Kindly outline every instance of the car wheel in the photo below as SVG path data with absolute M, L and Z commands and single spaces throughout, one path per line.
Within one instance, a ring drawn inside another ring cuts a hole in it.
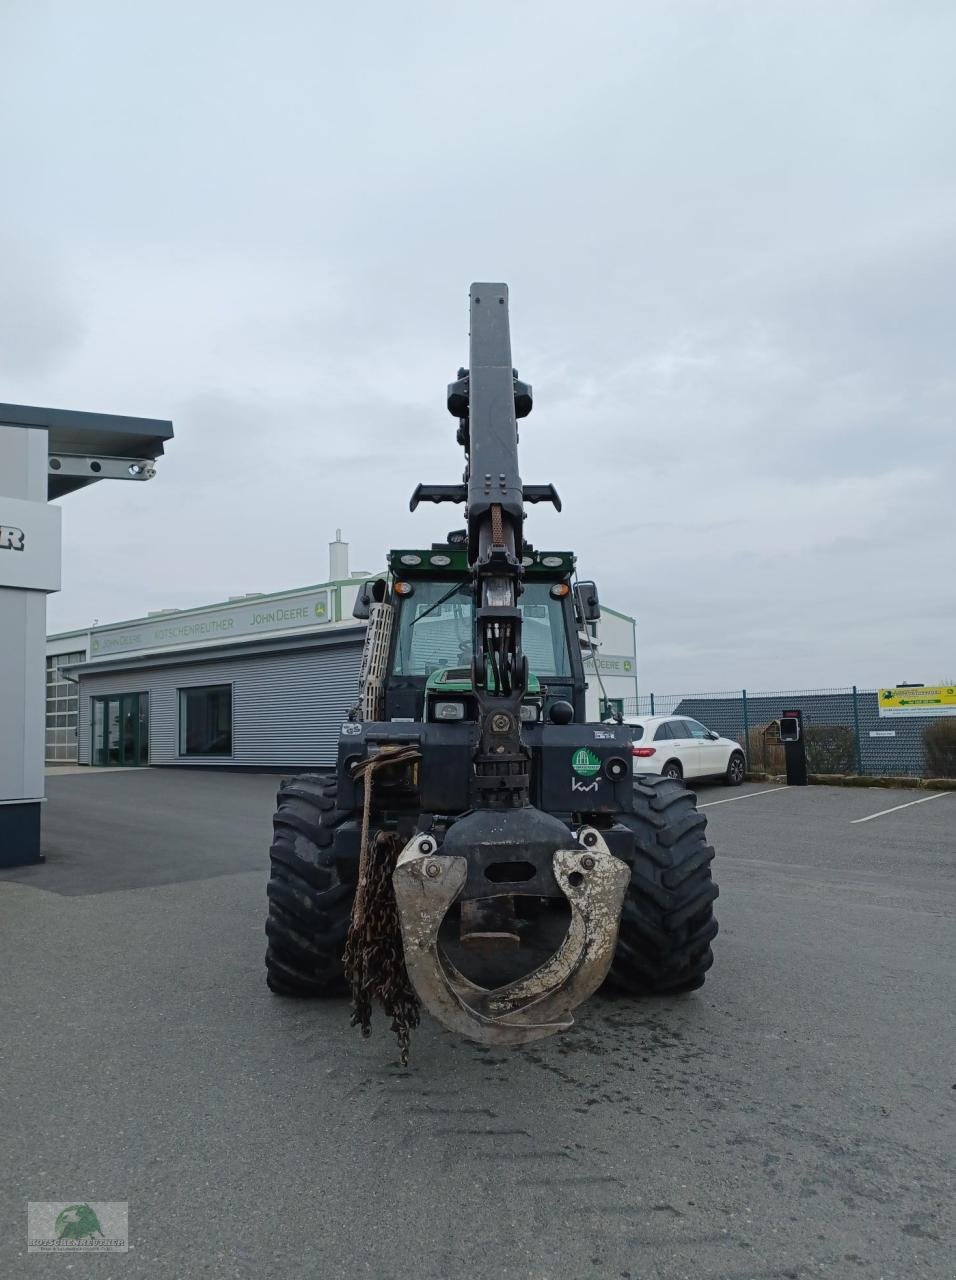
M 742 784 L 745 778 L 746 768 L 746 764 L 742 752 L 736 751 L 731 754 L 725 775 L 725 783 L 729 786 L 738 786 Z
M 676 760 L 670 760 L 664 766 L 661 772 L 661 776 L 680 782 L 683 781 L 683 774 L 681 764 Z

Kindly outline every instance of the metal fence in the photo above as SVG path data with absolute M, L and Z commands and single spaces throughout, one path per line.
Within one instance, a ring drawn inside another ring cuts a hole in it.
M 855 687 L 757 692 L 745 690 L 713 693 L 651 694 L 620 701 L 624 715 L 687 715 L 743 745 L 750 770 L 774 773 L 784 772 L 784 752 L 778 736 L 778 723 L 783 710 L 797 709 L 802 712 L 810 772 L 820 774 L 865 774 L 873 776 L 956 776 L 956 717 L 946 720 L 941 732 L 942 718 L 906 717 L 880 718 L 877 691 Z M 938 734 L 944 734 L 941 747 Z

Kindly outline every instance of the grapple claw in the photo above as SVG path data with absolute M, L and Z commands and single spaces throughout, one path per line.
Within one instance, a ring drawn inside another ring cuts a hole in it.
M 490 1045 L 519 1044 L 546 1037 L 573 1025 L 571 1011 L 598 988 L 608 972 L 616 944 L 620 912 L 630 875 L 629 866 L 611 854 L 598 829 L 583 826 L 576 839 L 568 832 L 568 847 L 555 851 L 552 871 L 571 908 L 571 922 L 561 946 L 542 966 L 510 983 L 494 989 L 483 988 L 462 975 L 439 947 L 438 934 L 447 911 L 462 891 L 468 876 L 468 859 L 457 855 L 441 855 L 430 835 L 417 834 L 400 853 L 393 876 L 408 974 L 422 1003 L 442 1024 L 469 1038 Z

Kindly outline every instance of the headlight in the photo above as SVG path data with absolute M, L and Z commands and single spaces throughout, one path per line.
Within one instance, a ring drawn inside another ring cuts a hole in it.
M 464 719 L 465 713 L 465 708 L 463 703 L 458 701 L 443 701 L 434 703 L 434 716 L 436 720 L 445 720 L 447 721 Z
M 536 722 L 539 718 L 539 708 L 537 704 L 522 704 L 520 711 L 520 719 L 524 722 Z

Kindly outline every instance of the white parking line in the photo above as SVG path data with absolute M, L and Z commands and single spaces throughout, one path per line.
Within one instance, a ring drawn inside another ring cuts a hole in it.
M 947 792 L 940 792 L 935 794 L 925 797 L 872 814 L 862 818 L 851 821 L 851 824 L 866 822 L 874 819 L 912 806 L 918 804 L 941 798 L 948 794 Z
M 767 788 L 757 792 L 748 793 L 745 795 L 730 797 L 717 801 L 710 802 L 696 806 L 700 809 L 726 803 L 747 799 L 781 790 L 788 789 L 786 786 L 777 786 L 779 787 Z

